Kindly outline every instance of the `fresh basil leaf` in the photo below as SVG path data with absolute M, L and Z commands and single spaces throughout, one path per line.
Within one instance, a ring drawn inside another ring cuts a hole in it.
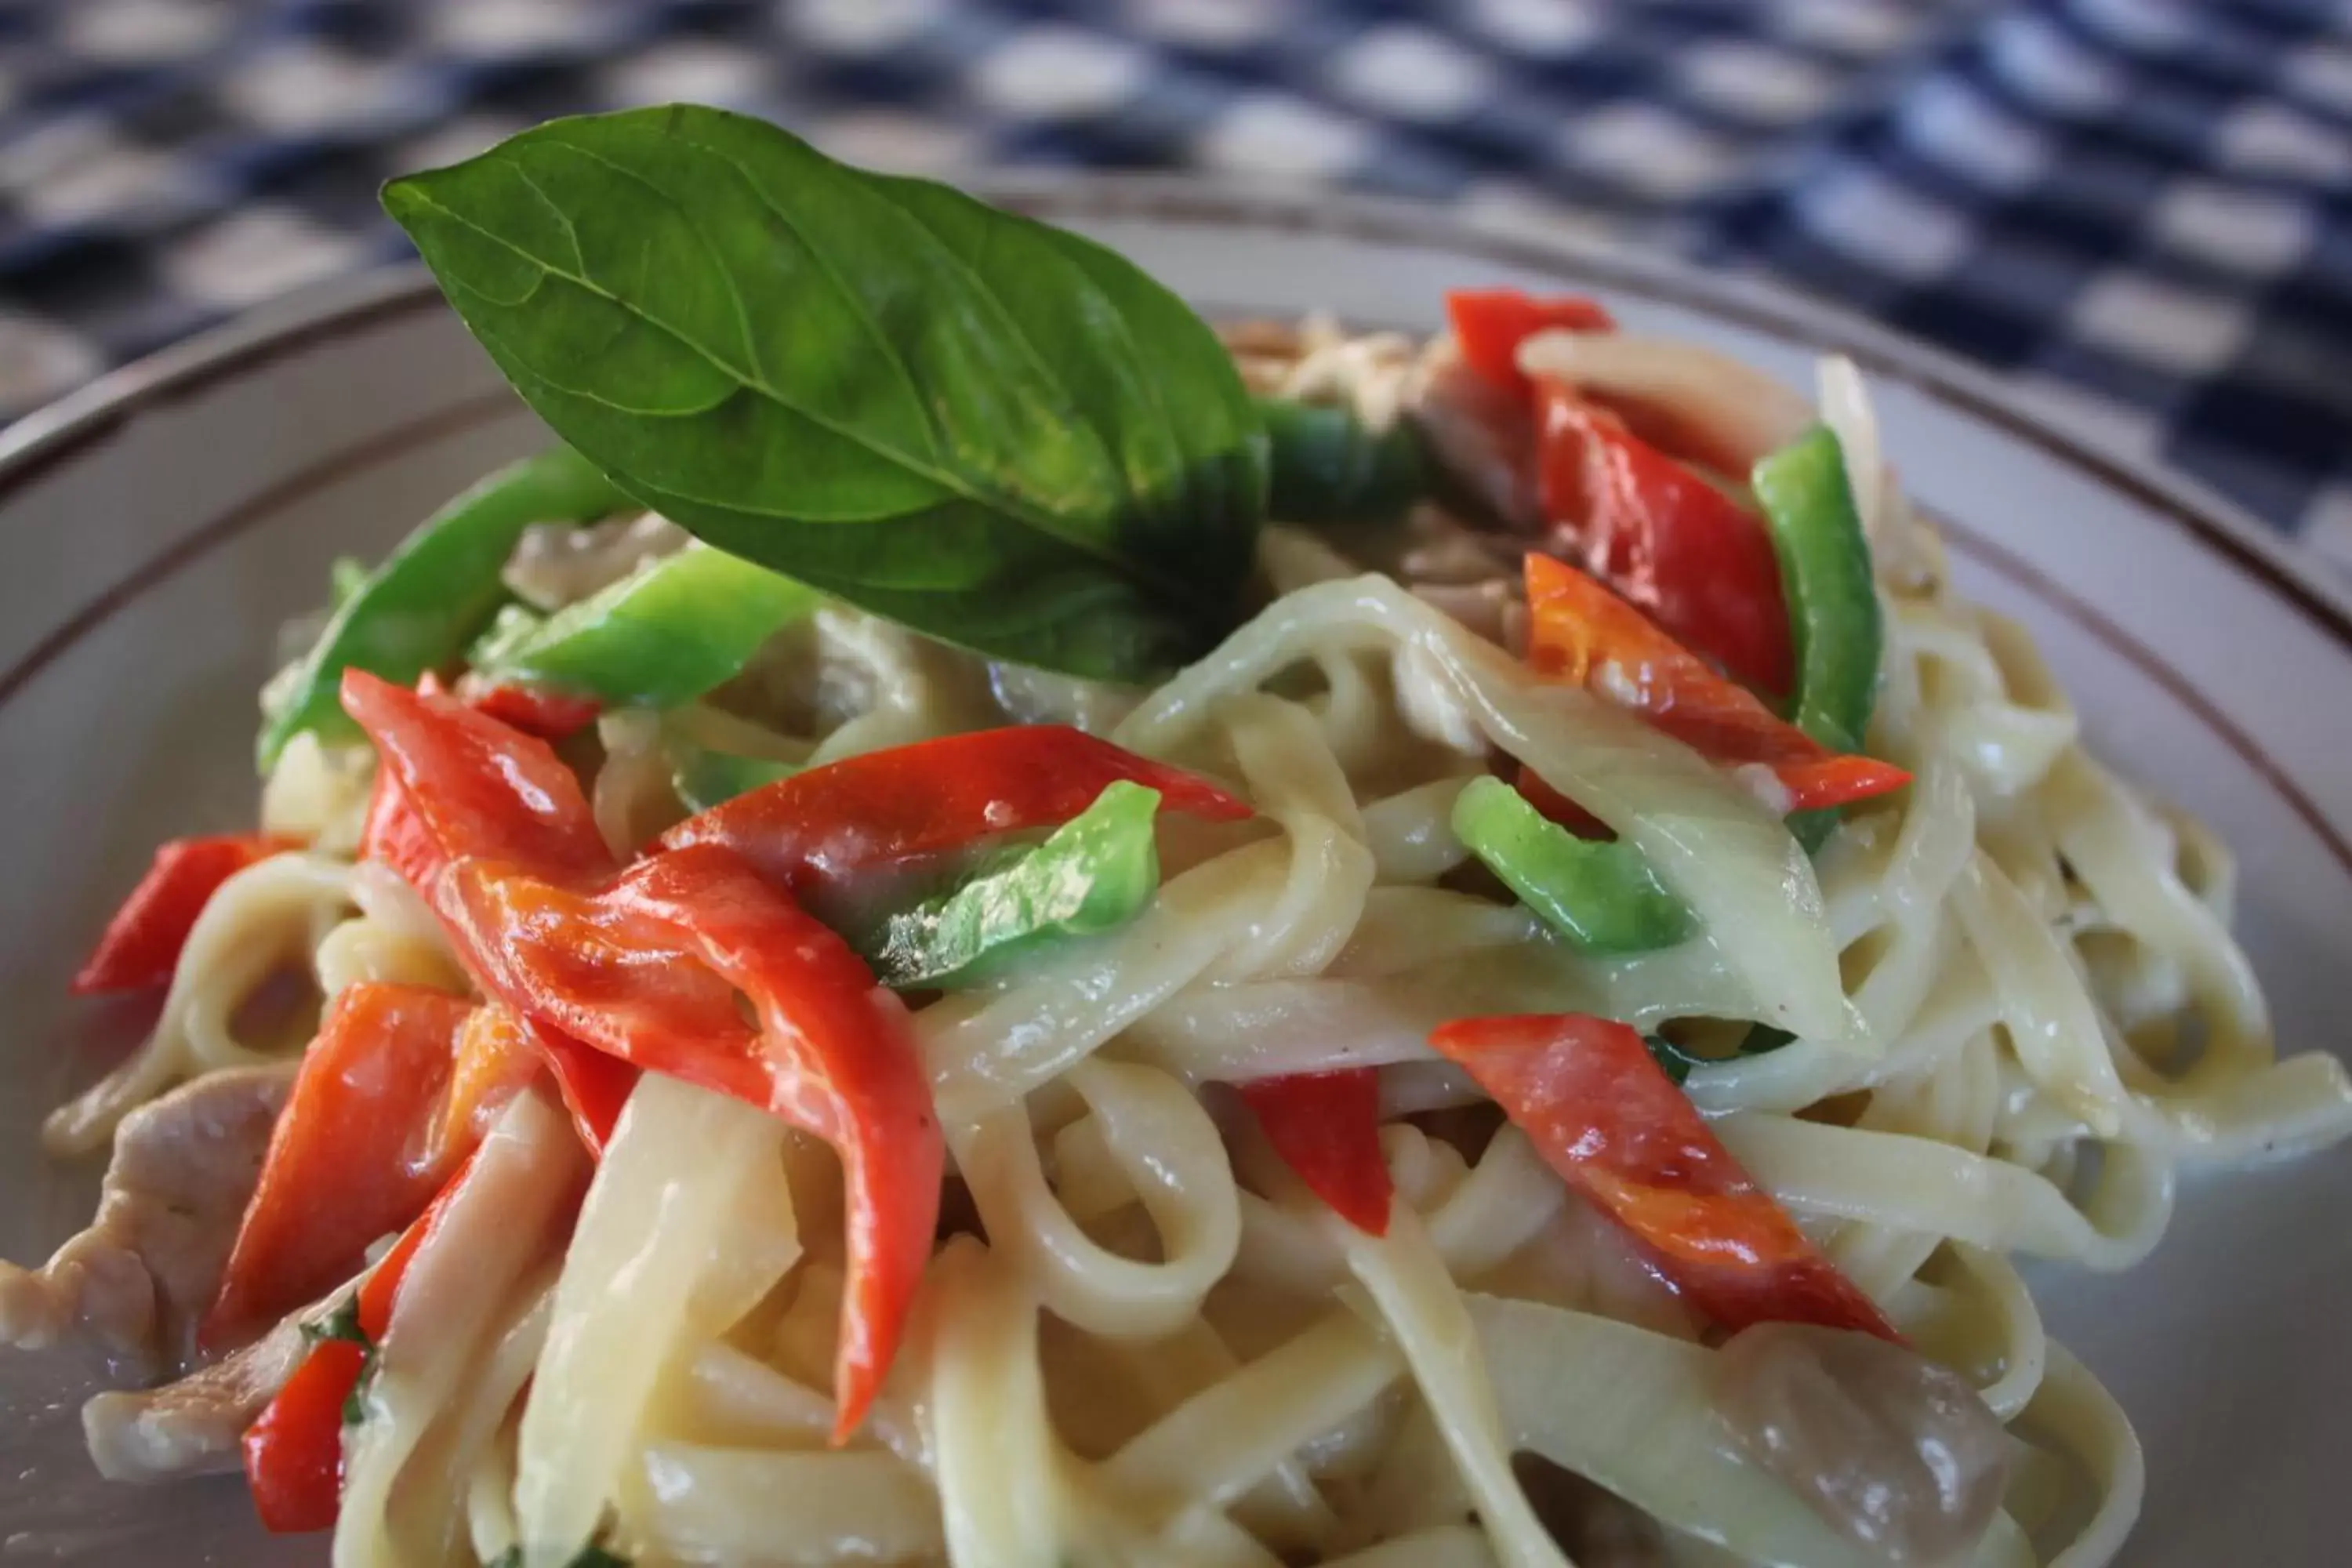
M 1209 328 L 1175 297 L 1107 248 L 925 182 L 879 176 L 835 163 L 777 126 L 716 110 L 677 105 L 541 125 L 462 164 L 393 181 L 383 195 L 461 315 L 518 390 L 558 432 L 631 494 L 716 546 L 932 636 L 1003 658 L 1096 679 L 1143 679 L 1202 649 L 1234 623 L 1266 500 L 1266 437 L 1230 360 Z

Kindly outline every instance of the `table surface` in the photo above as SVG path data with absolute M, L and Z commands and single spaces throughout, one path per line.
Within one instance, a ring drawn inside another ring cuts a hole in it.
M 1778 279 L 1984 362 L 2127 456 L 2156 456 L 2210 483 L 2338 563 L 2352 566 L 2352 0 L 0 0 L 0 417 L 18 414 L 100 371 L 283 292 L 408 254 L 373 200 L 387 175 L 456 159 L 549 115 L 685 99 L 774 117 L 849 160 L 945 174 L 992 166 L 1180 168 L 1276 176 L 1553 221 Z

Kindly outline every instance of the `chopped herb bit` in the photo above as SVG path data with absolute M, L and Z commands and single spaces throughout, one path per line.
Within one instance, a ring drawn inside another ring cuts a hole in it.
M 366 1348 L 360 1372 L 344 1401 L 341 1423 L 346 1426 L 356 1426 L 364 1423 L 367 1414 L 367 1399 L 379 1369 L 380 1352 L 379 1348 L 370 1343 Z
M 355 1289 L 347 1293 L 332 1311 L 322 1318 L 301 1324 L 300 1333 L 307 1345 L 341 1340 L 361 1346 L 363 1355 L 361 1371 L 343 1404 L 342 1421 L 346 1426 L 359 1425 L 365 1419 L 365 1400 L 377 1369 L 380 1349 L 361 1325 L 359 1315 L 359 1291 Z
M 583 1550 L 572 1559 L 567 1568 L 634 1568 L 630 1560 L 594 1544 Z M 485 1568 L 520 1568 L 523 1562 L 522 1549 L 519 1545 L 510 1547 L 488 1564 Z
M 356 1343 L 366 1349 L 373 1349 L 372 1342 L 359 1323 L 358 1291 L 354 1289 L 345 1295 L 331 1312 L 321 1318 L 307 1321 L 300 1326 L 301 1337 L 307 1345 L 339 1340 Z

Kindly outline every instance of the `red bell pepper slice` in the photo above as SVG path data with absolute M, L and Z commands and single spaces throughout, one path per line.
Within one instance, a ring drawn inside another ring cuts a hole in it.
M 1536 297 L 1514 289 L 1453 290 L 1444 297 L 1448 321 L 1465 363 L 1491 384 L 1523 392 L 1529 383 L 1517 363 L 1517 349 L 1526 339 L 1546 330 L 1613 331 L 1615 323 L 1605 310 L 1591 299 L 1576 296 Z
M 1582 572 L 1548 556 L 1530 554 L 1525 566 L 1530 616 L 1528 663 L 1541 674 L 1578 684 L 1634 712 L 1722 766 L 1763 765 L 1789 795 L 1788 810 L 1807 810 L 1843 805 L 1890 792 L 1910 782 L 1906 770 L 1866 756 L 1832 753 L 1800 729 L 1773 714 L 1753 693 L 1722 678 L 1630 605 Z
M 387 1328 L 401 1282 L 417 1250 L 441 1222 L 471 1167 L 470 1153 L 358 1287 L 353 1313 L 364 1343 L 339 1337 L 313 1344 L 293 1374 L 244 1435 L 241 1447 L 249 1489 L 265 1527 L 275 1533 L 308 1532 L 332 1528 L 339 1510 L 345 1410 Z
M 615 1124 L 640 1076 L 638 1069 L 614 1057 L 599 1052 L 533 1018 L 520 1019 L 549 1068 L 552 1080 L 583 1142 L 593 1157 L 601 1159 L 611 1140 Z
M 593 879 L 608 873 L 614 866 L 576 776 L 548 745 L 447 694 L 404 689 L 355 668 L 343 672 L 341 699 L 347 712 L 370 733 L 380 756 L 380 776 L 389 775 L 436 855 L 445 861 L 478 855 L 520 864 L 551 879 Z
M 241 1439 L 244 1463 L 253 1500 L 265 1528 L 275 1533 L 301 1533 L 331 1529 L 337 1520 L 342 1457 L 341 1437 L 345 1403 L 362 1373 L 368 1353 L 363 1346 L 347 1340 L 328 1340 L 314 1345 Z
M 1391 1205 L 1392 1182 L 1379 1142 L 1379 1081 L 1374 1068 L 1363 1068 L 1320 1073 L 1298 1074 L 1253 1080 L 1239 1089 L 1278 1155 L 1314 1194 L 1357 1228 L 1375 1237 L 1386 1235 Z
M 372 1343 L 380 1343 L 387 1331 L 400 1288 L 415 1254 L 439 1229 L 473 1169 L 476 1151 L 469 1151 L 435 1194 L 430 1204 L 403 1230 L 395 1242 L 361 1283 L 356 1297 L 358 1327 Z
M 457 695 L 478 711 L 534 737 L 551 742 L 563 740 L 593 723 L 603 709 L 595 699 L 572 695 L 541 687 L 507 684 L 491 685 L 470 674 L 460 679 Z
M 346 676 L 345 707 L 370 732 L 446 865 L 435 874 L 432 901 L 485 987 L 512 1008 L 601 1052 L 761 1105 L 840 1147 L 851 1184 L 852 1279 L 835 1381 L 843 1434 L 855 1427 L 887 1367 L 934 1235 L 943 1150 L 904 1014 L 842 942 L 798 906 L 800 895 L 1003 833 L 1066 822 L 1119 778 L 1159 788 L 1164 804 L 1218 819 L 1246 817 L 1249 807 L 1207 783 L 1063 726 L 1027 727 L 965 735 L 856 758 L 782 780 L 682 826 L 606 894 L 591 893 L 611 867 L 575 782 L 549 750 L 459 703 Z M 739 988 L 760 1010 L 756 1028 L 738 1011 Z
M 740 1010 L 734 987 L 695 956 L 691 942 L 677 929 L 630 906 L 614 893 L 593 894 L 532 877 L 520 868 L 467 859 L 453 864 L 446 881 L 445 917 L 451 935 L 493 997 L 593 1050 L 669 1072 L 671 1057 L 693 1058 L 693 1080 L 717 1091 L 764 1105 L 769 1099 L 769 1080 L 754 1026 Z M 683 1047 L 693 1040 L 709 1042 L 710 1050 L 696 1054 Z
M 1841 1272 L 1716 1140 L 1693 1104 L 1660 1068 L 1639 1033 L 1623 1024 L 1579 1014 L 1468 1018 L 1444 1024 L 1430 1037 L 1433 1048 L 1467 1070 L 1568 1184 L 1640 1243 L 1666 1279 L 1710 1320 L 1731 1332 L 1759 1321 L 1794 1321 L 1900 1338 L 1874 1301 Z
M 1160 791 L 1164 807 L 1222 822 L 1249 816 L 1249 806 L 1192 773 L 1141 757 L 1071 727 L 1039 724 L 963 733 L 845 759 L 761 786 L 672 828 L 659 840 L 663 848 L 720 844 L 745 857 L 770 880 L 803 902 L 875 871 L 905 866 L 996 834 L 1062 825 L 1092 804 L 1108 784 L 1127 779 Z
M 212 896 L 228 878 L 266 858 L 295 846 L 294 841 L 255 834 L 180 838 L 159 846 L 148 869 L 108 924 L 91 955 L 72 980 L 69 990 L 76 994 L 102 994 L 168 984 L 191 930 Z
M 425 825 L 408 806 L 397 780 L 388 769 L 380 768 L 374 780 L 357 856 L 360 860 L 386 866 L 427 898 L 444 858 Z
M 1794 675 L 1791 637 L 1774 545 L 1763 521 L 1690 468 L 1633 435 L 1621 417 L 1583 399 L 1574 389 L 1549 377 L 1535 382 L 1537 483 L 1554 552 L 1580 560 L 1589 571 L 1651 616 L 1672 638 L 1711 658 L 1738 680 L 1775 697 L 1789 691 Z
M 369 1244 L 407 1224 L 426 1207 L 474 1137 L 436 1138 L 456 1052 L 474 1005 L 457 996 L 410 985 L 362 982 L 341 993 L 322 1021 L 275 1126 L 258 1180 L 201 1334 L 207 1346 L 235 1343 L 358 1272 Z
M 634 866 L 608 893 L 591 897 L 480 861 L 457 862 L 446 881 L 467 945 L 493 992 L 604 1052 L 758 1106 L 835 1145 L 845 1171 L 849 1281 L 835 1371 L 837 1442 L 857 1426 L 888 1368 L 935 1237 L 945 1149 L 905 1008 L 838 936 L 768 884 L 735 853 L 710 843 L 656 855 Z M 738 992 L 751 1000 L 759 1021 L 749 1024 L 737 1005 Z
M 671 925 L 692 940 L 699 958 L 751 999 L 759 1016 L 760 1062 L 768 1085 L 763 1107 L 835 1145 L 847 1184 L 848 1292 L 836 1367 L 836 1444 L 856 1428 L 886 1373 L 934 1241 L 944 1165 L 944 1144 L 908 1013 L 838 935 L 761 882 L 748 862 L 711 845 L 657 856 L 633 867 L 614 892 L 624 905 Z
M 344 678 L 345 705 L 379 746 L 380 764 L 359 858 L 389 866 L 436 907 L 441 869 L 460 855 L 487 855 L 521 864 L 533 874 L 567 881 L 607 875 L 616 868 L 575 777 L 544 743 L 462 700 L 444 694 L 429 678 L 412 691 L 352 669 Z M 519 1020 L 546 1062 L 586 1147 L 600 1157 L 636 1078 L 636 1071 L 568 1039 L 539 1019 Z M 430 819 L 409 804 L 420 780 L 433 792 Z
M 507 1008 L 495 1008 L 505 1022 L 518 1030 L 548 1066 L 560 1095 L 583 1142 L 592 1154 L 600 1158 L 637 1076 L 634 1068 L 580 1045 L 535 1019 L 519 1016 Z M 429 900 L 446 858 L 415 814 L 408 809 L 396 779 L 386 769 L 378 774 L 358 858 L 388 866 Z
M 1717 659 L 1738 678 L 1776 696 L 1789 690 L 1794 661 L 1773 544 L 1763 524 L 1706 479 L 1629 427 L 1622 415 L 1593 404 L 1557 378 L 1527 376 L 1517 363 L 1520 345 L 1543 331 L 1613 331 L 1614 322 L 1601 306 L 1580 297 L 1538 299 L 1514 289 L 1455 290 L 1445 297 L 1449 321 L 1465 362 L 1486 382 L 1527 398 L 1535 415 L 1534 465 L 1538 495 L 1551 527 L 1553 548 L 1584 561 L 1591 570 L 1658 618 L 1674 637 Z
M 1612 841 L 1616 836 L 1612 829 L 1574 801 L 1548 784 L 1537 773 L 1523 764 L 1518 768 L 1515 788 L 1542 816 L 1579 837 L 1597 841 Z
M 451 1155 L 471 1151 L 487 1131 L 489 1121 L 544 1065 L 529 1020 L 495 1003 L 473 1007 L 458 1030 L 446 1085 L 426 1148 L 435 1161 L 445 1163 Z

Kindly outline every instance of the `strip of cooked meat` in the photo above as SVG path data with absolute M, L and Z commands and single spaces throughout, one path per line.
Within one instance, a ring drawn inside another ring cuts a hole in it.
M 96 1354 L 113 1374 L 152 1379 L 193 1363 L 194 1326 L 214 1296 L 290 1081 L 294 1063 L 206 1074 L 130 1114 L 118 1128 L 95 1218 L 36 1270 L 0 1261 L 0 1343 L 27 1349 L 68 1347 Z
M 313 1309 L 289 1316 L 259 1340 L 173 1383 L 151 1390 L 107 1392 L 90 1398 L 82 1408 L 82 1422 L 89 1450 L 99 1471 L 111 1480 L 146 1482 L 238 1468 L 241 1436 L 300 1363 L 306 1348 L 300 1326 Z

